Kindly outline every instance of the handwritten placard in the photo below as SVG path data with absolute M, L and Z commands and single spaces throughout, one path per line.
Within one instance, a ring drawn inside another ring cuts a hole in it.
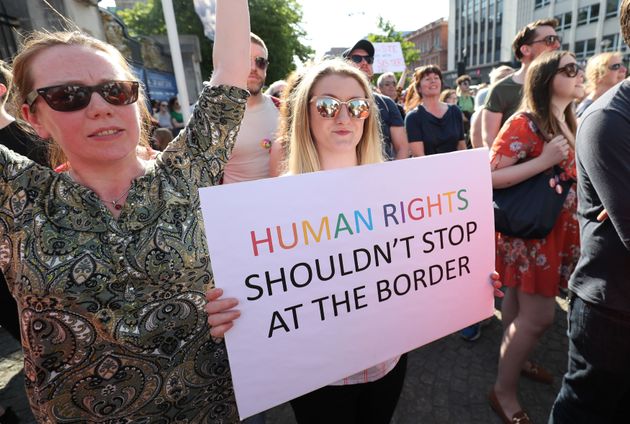
M 375 59 L 373 65 L 373 69 L 374 73 L 395 72 L 401 72 L 405 70 L 406 66 L 401 46 L 399 42 L 388 42 L 386 43 L 373 43 L 375 50 Z

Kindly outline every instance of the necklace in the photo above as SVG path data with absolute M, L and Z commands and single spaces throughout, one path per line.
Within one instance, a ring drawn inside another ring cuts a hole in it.
M 121 210 L 123 206 L 122 204 L 118 203 L 130 190 L 131 188 L 131 183 L 128 188 L 116 199 L 115 200 L 107 201 L 107 203 L 111 203 L 116 210 Z

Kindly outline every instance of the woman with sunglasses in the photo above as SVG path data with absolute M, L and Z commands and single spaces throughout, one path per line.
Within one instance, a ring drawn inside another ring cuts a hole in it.
M 405 121 L 405 128 L 408 134 L 409 143 L 413 156 L 429 155 L 449 152 L 466 149 L 462 111 L 455 105 L 449 105 L 439 100 L 443 84 L 441 69 L 434 65 L 428 65 L 416 69 L 413 82 L 416 91 L 421 100 L 421 104 L 407 114 Z
M 244 89 L 249 68 L 249 15 L 246 0 L 218 0 L 214 75 L 203 90 L 188 126 L 154 162 L 137 157 L 137 144 L 147 142 L 149 115 L 142 90 L 121 54 L 112 46 L 78 32 L 33 34 L 14 59 L 16 95 L 23 117 L 37 134 L 61 149 L 71 166 L 68 172 L 56 173 L 0 146 L 0 170 L 1 198 L 0 223 L 2 264 L 11 292 L 19 304 L 27 392 L 37 422 L 176 422 L 215 423 L 238 422 L 224 341 L 212 338 L 204 309 L 206 290 L 213 285 L 199 203 L 198 187 L 218 184 L 243 115 L 247 94 Z
M 502 304 L 502 319 L 504 331 L 501 345 L 497 379 L 490 393 L 491 406 L 504 422 L 525 424 L 530 422 L 517 398 L 517 385 L 520 374 L 548 384 L 553 383 L 551 374 L 527 359 L 545 330 L 554 322 L 555 297 L 559 292 L 559 287 L 565 287 L 579 256 L 579 235 L 576 217 L 576 200 L 575 185 L 573 183 L 554 227 L 549 235 L 543 239 L 524 239 L 497 234 L 496 265 L 508 288 Z M 493 188 L 511 187 L 558 164 L 563 171 L 559 178 L 576 178 L 574 151 L 576 124 L 572 101 L 584 94 L 583 74 L 573 54 L 565 51 L 543 53 L 531 63 L 524 85 L 524 97 L 519 111 L 505 123 L 492 146 L 491 159 Z
M 585 71 L 585 75 L 587 83 L 586 88 L 588 95 L 581 101 L 576 110 L 576 114 L 578 118 L 582 116 L 586 109 L 596 100 L 608 90 L 626 78 L 627 70 L 623 63 L 622 54 L 618 52 L 606 52 L 593 56 L 588 60 Z
M 372 112 L 376 109 L 368 82 L 363 73 L 341 61 L 329 61 L 308 70 L 293 94 L 293 117 L 287 138 L 289 142 L 289 154 L 287 160 L 287 172 L 291 175 L 383 162 L 378 115 Z M 392 359 L 293 400 L 291 403 L 298 423 L 389 423 L 401 392 L 406 368 L 406 356 Z

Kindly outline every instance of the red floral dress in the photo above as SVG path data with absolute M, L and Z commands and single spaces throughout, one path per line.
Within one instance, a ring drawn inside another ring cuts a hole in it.
M 579 236 L 579 229 L 576 216 L 577 199 L 574 183 L 571 187 L 555 226 L 545 239 L 522 239 L 496 233 L 496 267 L 506 287 L 517 287 L 525 293 L 538 294 L 549 297 L 557 296 L 559 287 L 567 287 L 568 280 L 578 260 L 580 251 Z M 544 141 L 538 134 L 534 123 L 522 114 L 516 114 L 508 120 L 499 133 L 492 147 L 491 158 L 493 169 L 502 156 L 527 160 L 539 156 L 542 152 Z M 568 176 L 576 180 L 576 172 L 574 151 L 570 150 L 568 159 L 559 164 Z

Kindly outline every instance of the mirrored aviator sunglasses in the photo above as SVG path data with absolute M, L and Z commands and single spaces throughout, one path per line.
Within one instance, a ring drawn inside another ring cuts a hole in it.
M 341 109 L 342 105 L 346 105 L 347 107 L 349 116 L 356 119 L 366 119 L 370 113 L 370 104 L 368 99 L 364 98 L 359 98 L 351 99 L 345 102 L 342 101 L 333 97 L 325 96 L 318 97 L 315 97 L 310 101 L 315 103 L 317 112 L 324 118 L 335 118 Z
M 96 92 L 106 101 L 111 104 L 117 106 L 127 105 L 135 103 L 138 99 L 139 83 L 136 81 L 109 81 L 92 87 L 78 84 L 66 84 L 41 88 L 34 90 L 27 95 L 26 102 L 30 108 L 40 95 L 52 109 L 61 112 L 67 112 L 80 110 L 88 106 L 90 102 L 92 93 Z
M 567 77 L 572 78 L 576 77 L 577 75 L 582 69 L 577 63 L 570 63 L 566 65 L 557 69 L 557 73 L 564 73 Z

